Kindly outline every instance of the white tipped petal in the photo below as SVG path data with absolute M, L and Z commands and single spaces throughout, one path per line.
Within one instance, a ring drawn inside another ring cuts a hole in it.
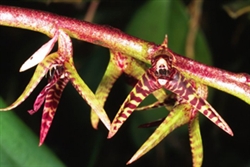
M 41 47 L 27 60 L 25 62 L 21 67 L 19 71 L 20 72 L 22 72 L 36 65 L 42 61 L 50 52 L 52 49 L 58 38 L 58 33 L 56 33 L 55 36 L 46 43 Z

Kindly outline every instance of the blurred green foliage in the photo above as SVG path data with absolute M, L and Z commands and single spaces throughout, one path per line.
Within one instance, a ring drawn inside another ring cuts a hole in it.
M 32 164 L 25 167 L 48 166 L 63 166 L 62 162 L 67 166 L 126 166 L 125 164 L 140 146 L 153 132 L 154 128 L 144 129 L 138 129 L 137 126 L 148 121 L 152 121 L 167 115 L 167 111 L 160 109 L 134 113 L 115 136 L 107 141 L 107 130 L 100 124 L 98 131 L 93 130 L 90 124 L 90 108 L 70 85 L 66 87 L 50 130 L 43 146 L 38 147 L 38 139 L 40 128 L 41 111 L 31 116 L 26 111 L 32 108 L 34 100 L 46 82 L 46 78 L 25 102 L 10 113 L 0 113 L 0 146 L 16 149 L 10 154 L 5 154 L 4 150 L 0 149 L 0 166 L 3 160 L 13 166 L 19 166 L 23 157 L 33 157 Z M 146 1 L 120 0 L 113 1 L 102 0 L 94 19 L 95 23 L 109 25 L 120 29 L 131 35 L 160 44 L 167 33 L 169 38 L 169 46 L 174 52 L 184 55 L 184 50 L 189 18 L 186 6 L 190 0 L 150 0 Z M 222 7 L 227 1 L 223 0 L 213 1 L 205 0 L 201 22 L 201 26 L 195 46 L 195 54 L 196 60 L 211 65 L 213 60 L 214 66 L 235 72 L 250 72 L 249 66 L 250 42 L 249 19 L 244 15 L 236 20 L 230 18 Z M 250 165 L 250 147 L 249 140 L 250 132 L 249 128 L 250 106 L 236 98 L 216 90 L 213 97 L 210 101 L 214 107 L 228 123 L 235 133 L 235 137 L 230 137 L 206 119 L 200 124 L 204 147 L 204 161 L 203 166 L 237 166 L 237 167 Z M 0 60 L 0 76 L 1 80 L 0 95 L 7 104 L 11 103 L 21 94 L 33 73 L 33 69 L 23 73 L 18 73 L 19 68 L 24 61 L 43 44 L 49 39 L 42 34 L 25 30 L 0 26 L 0 47 L 1 51 Z M 185 125 L 172 133 L 155 148 L 136 162 L 130 165 L 131 167 L 144 166 L 192 166 L 187 129 Z M 73 40 L 74 54 L 74 59 L 77 69 L 82 77 L 94 92 L 105 70 L 109 57 L 107 49 L 81 41 Z M 31 8 L 47 11 L 79 19 L 83 19 L 90 2 L 78 4 L 58 3 L 21 2 L 0 1 L 3 4 Z M 123 75 L 115 84 L 105 105 L 105 109 L 112 120 L 131 88 L 128 84 L 130 81 L 130 77 Z M 29 149 L 24 148 L 22 144 L 17 145 L 21 140 L 28 141 Z M 18 134 L 14 129 L 21 133 L 21 137 L 10 137 L 11 133 Z M 155 98 L 151 97 L 145 100 L 144 104 L 153 102 Z M 30 135 L 30 130 L 26 130 L 26 124 L 36 136 Z M 9 114 L 8 118 L 2 117 L 6 115 Z M 6 144 L 2 143 L 7 140 Z M 31 139 L 27 139 L 28 135 Z M 13 146 L 21 146 L 16 148 Z
M 61 167 L 66 166 L 56 158 L 54 154 L 45 146 L 40 148 L 37 145 L 38 137 L 34 135 L 26 125 L 12 112 L 0 112 L 0 127 L 1 131 L 0 136 L 0 162 L 1 166 L 8 167 L 14 167 L 16 166 L 21 167 L 34 166 Z M 0 97 L 0 108 L 6 107 L 6 105 Z
M 243 0 L 245 1 L 241 0 L 243 1 L 234 1 L 227 3 L 224 5 L 223 6 L 224 10 L 229 14 L 229 16 L 235 19 L 241 16 L 246 14 L 246 16 L 247 14 L 249 19 L 250 15 L 250 1 L 248 0 Z

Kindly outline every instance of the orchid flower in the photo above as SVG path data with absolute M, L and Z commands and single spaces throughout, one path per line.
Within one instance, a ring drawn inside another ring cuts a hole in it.
M 128 164 L 130 164 L 138 159 L 149 151 L 154 147 L 161 141 L 171 132 L 180 126 L 185 124 L 188 123 L 189 127 L 189 133 L 190 143 L 193 160 L 193 166 L 196 167 L 200 167 L 202 162 L 203 152 L 202 145 L 202 141 L 200 133 L 199 125 L 198 120 L 198 111 L 196 110 L 190 105 L 186 103 L 179 103 L 177 102 L 167 117 L 159 121 L 153 122 L 154 125 L 159 124 L 160 124 L 150 137 L 144 143 L 127 163 Z M 149 124 L 141 125 L 141 127 L 146 126 L 151 126 L 150 123 Z
M 144 127 L 142 128 L 156 126 L 160 125 L 148 139 L 133 156 L 127 163 L 128 165 L 138 159 L 145 154 L 155 146 L 162 140 L 172 131 L 182 125 L 188 123 L 189 131 L 189 135 L 191 151 L 192 155 L 193 167 L 199 167 L 202 165 L 203 157 L 203 152 L 202 141 L 199 124 L 199 112 L 193 107 L 189 104 L 184 102 L 182 98 L 180 98 L 175 94 L 170 95 L 172 96 L 168 96 L 164 103 L 156 102 L 150 105 L 138 108 L 135 110 L 143 110 L 158 107 L 165 106 L 169 106 L 172 104 L 172 100 L 176 101 L 174 105 L 170 111 L 169 115 L 165 118 L 152 122 L 141 125 L 138 127 Z M 206 99 L 208 92 L 207 86 L 193 82 L 192 85 L 196 88 L 197 92 L 202 98 Z
M 219 127 L 232 136 L 234 134 L 228 125 L 208 102 L 197 94 L 194 88 L 190 82 L 181 74 L 178 71 L 171 67 L 171 62 L 170 55 L 160 55 L 152 59 L 152 67 L 143 75 L 141 79 L 132 90 L 128 96 L 125 100 L 120 109 L 116 115 L 111 125 L 111 128 L 109 133 L 108 138 L 110 138 L 116 133 L 123 123 L 131 114 L 141 102 L 143 99 L 153 92 L 163 87 L 171 91 L 184 100 L 187 103 L 191 105 Z
M 129 164 L 136 160 L 151 149 L 162 140 L 165 136 L 176 128 L 184 124 L 189 123 L 189 128 L 190 140 L 194 166 L 200 166 L 202 162 L 202 141 L 201 139 L 198 121 L 198 112 L 202 113 L 205 116 L 228 134 L 233 135 L 232 131 L 228 125 L 209 103 L 206 100 L 207 95 L 200 90 L 204 89 L 207 93 L 206 87 L 198 90 L 199 87 L 203 87 L 202 85 L 198 85 L 191 79 L 186 79 L 184 76 L 171 66 L 173 59 L 170 55 L 160 54 L 152 59 L 152 67 L 147 70 L 131 91 L 125 100 L 112 122 L 108 137 L 108 138 L 112 138 L 122 125 L 137 107 L 148 95 L 157 90 L 164 88 L 170 91 L 176 95 L 177 102 L 170 111 L 170 113 L 151 136 L 128 162 Z M 158 104 L 162 104 L 162 102 L 158 102 Z
M 145 72 L 147 68 L 146 64 L 135 59 L 130 56 L 125 55 L 119 52 L 111 50 L 110 53 L 110 59 L 107 67 L 103 77 L 95 93 L 96 97 L 99 101 L 102 107 L 104 104 L 116 80 L 120 77 L 122 73 L 124 73 L 132 77 L 137 80 L 141 79 L 140 78 Z M 163 89 L 159 89 L 153 93 L 158 100 L 164 102 L 162 101 L 166 98 L 166 94 Z M 99 118 L 93 110 L 91 112 L 91 122 L 94 129 L 97 129 Z
M 72 43 L 70 38 L 63 30 L 59 30 L 55 34 L 53 38 L 34 53 L 21 67 L 20 71 L 24 71 L 38 64 L 36 68 L 35 72 L 29 83 L 26 87 L 24 91 L 18 99 L 8 107 L 0 109 L 0 111 L 5 111 L 10 110 L 16 107 L 24 101 L 31 93 L 46 74 L 49 73 L 48 83 L 37 97 L 34 104 L 33 109 L 28 111 L 31 114 L 36 113 L 43 103 L 44 101 L 44 106 L 40 134 L 40 140 L 39 145 L 42 145 L 50 127 L 56 111 L 62 92 L 69 81 L 70 81 L 75 88 L 82 97 L 93 109 L 108 129 L 110 128 L 110 121 L 105 112 L 92 92 L 80 77 L 75 68 L 72 57 L 73 55 Z M 54 53 L 50 54 L 49 53 L 58 39 L 58 51 Z

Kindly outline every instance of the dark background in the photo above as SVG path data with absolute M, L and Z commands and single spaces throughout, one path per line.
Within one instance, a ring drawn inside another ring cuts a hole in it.
M 64 92 L 52 125 L 45 142 L 56 155 L 68 166 L 125 166 L 126 163 L 140 146 L 135 138 L 132 129 L 137 127 L 131 125 L 129 119 L 124 125 L 113 139 L 106 139 L 107 131 L 101 124 L 98 131 L 92 129 L 89 118 L 90 112 L 90 108 L 69 83 Z M 250 166 L 250 106 L 236 97 L 232 96 L 220 91 L 214 90 L 213 96 L 210 101 L 213 107 L 218 111 L 231 127 L 234 132 L 235 136 L 231 137 L 218 128 L 208 120 L 202 121 L 201 126 L 201 131 L 203 140 L 204 154 L 203 167 L 221 166 L 226 167 L 243 167 Z M 203 11 L 201 22 L 201 29 L 204 33 L 210 50 L 212 54 L 213 66 L 233 72 L 243 72 L 250 73 L 250 28 L 249 15 L 244 15 L 236 19 L 231 19 L 222 8 L 222 5 L 230 1 L 216 0 L 204 0 Z M 26 30 L 1 26 L 0 31 L 0 81 L 1 85 L 0 92 L 0 96 L 9 104 L 15 100 L 21 93 L 28 82 L 34 71 L 34 68 L 22 73 L 18 72 L 21 65 L 30 55 L 43 44 L 48 41 L 49 38 L 42 34 Z M 186 125 L 178 130 L 174 131 L 156 147 L 130 166 L 172 166 L 192 166 L 187 127 Z M 95 90 L 105 70 L 109 58 L 107 49 L 92 45 L 82 41 L 73 40 L 74 52 L 74 60 L 79 73 L 92 90 Z M 127 24 L 134 13 L 144 2 L 127 1 L 123 0 L 111 1 L 106 0 L 101 3 L 97 11 L 95 22 L 99 24 L 106 24 L 124 30 Z M 53 12 L 58 14 L 75 18 L 82 19 L 87 10 L 88 4 L 82 5 L 55 3 L 48 4 L 35 2 L 11 2 L 0 1 L 0 4 L 12 5 Z M 15 113 L 32 129 L 35 134 L 39 135 L 40 125 L 41 111 L 31 116 L 25 111 L 31 108 L 37 95 L 46 83 L 45 78 L 26 101 L 15 109 Z M 105 109 L 112 120 L 128 93 L 126 76 L 122 76 L 115 85 L 108 99 Z M 150 129 L 140 129 L 140 131 L 147 131 L 149 135 L 155 128 Z M 141 144 L 147 139 L 141 139 Z M 187 0 L 183 3 L 188 4 Z

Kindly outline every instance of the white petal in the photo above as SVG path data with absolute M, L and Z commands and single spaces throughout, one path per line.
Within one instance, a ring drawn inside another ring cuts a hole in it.
M 50 52 L 52 49 L 58 38 L 58 33 L 56 33 L 55 36 L 46 43 L 41 47 L 27 60 L 25 62 L 21 67 L 19 71 L 20 72 L 22 72 L 36 65 L 42 61 Z
M 163 86 L 164 85 L 168 82 L 167 81 L 166 79 L 158 79 L 158 83 Z
M 161 58 L 157 61 L 156 65 L 157 71 L 162 67 L 165 67 L 167 71 L 168 69 L 167 61 L 163 58 Z

